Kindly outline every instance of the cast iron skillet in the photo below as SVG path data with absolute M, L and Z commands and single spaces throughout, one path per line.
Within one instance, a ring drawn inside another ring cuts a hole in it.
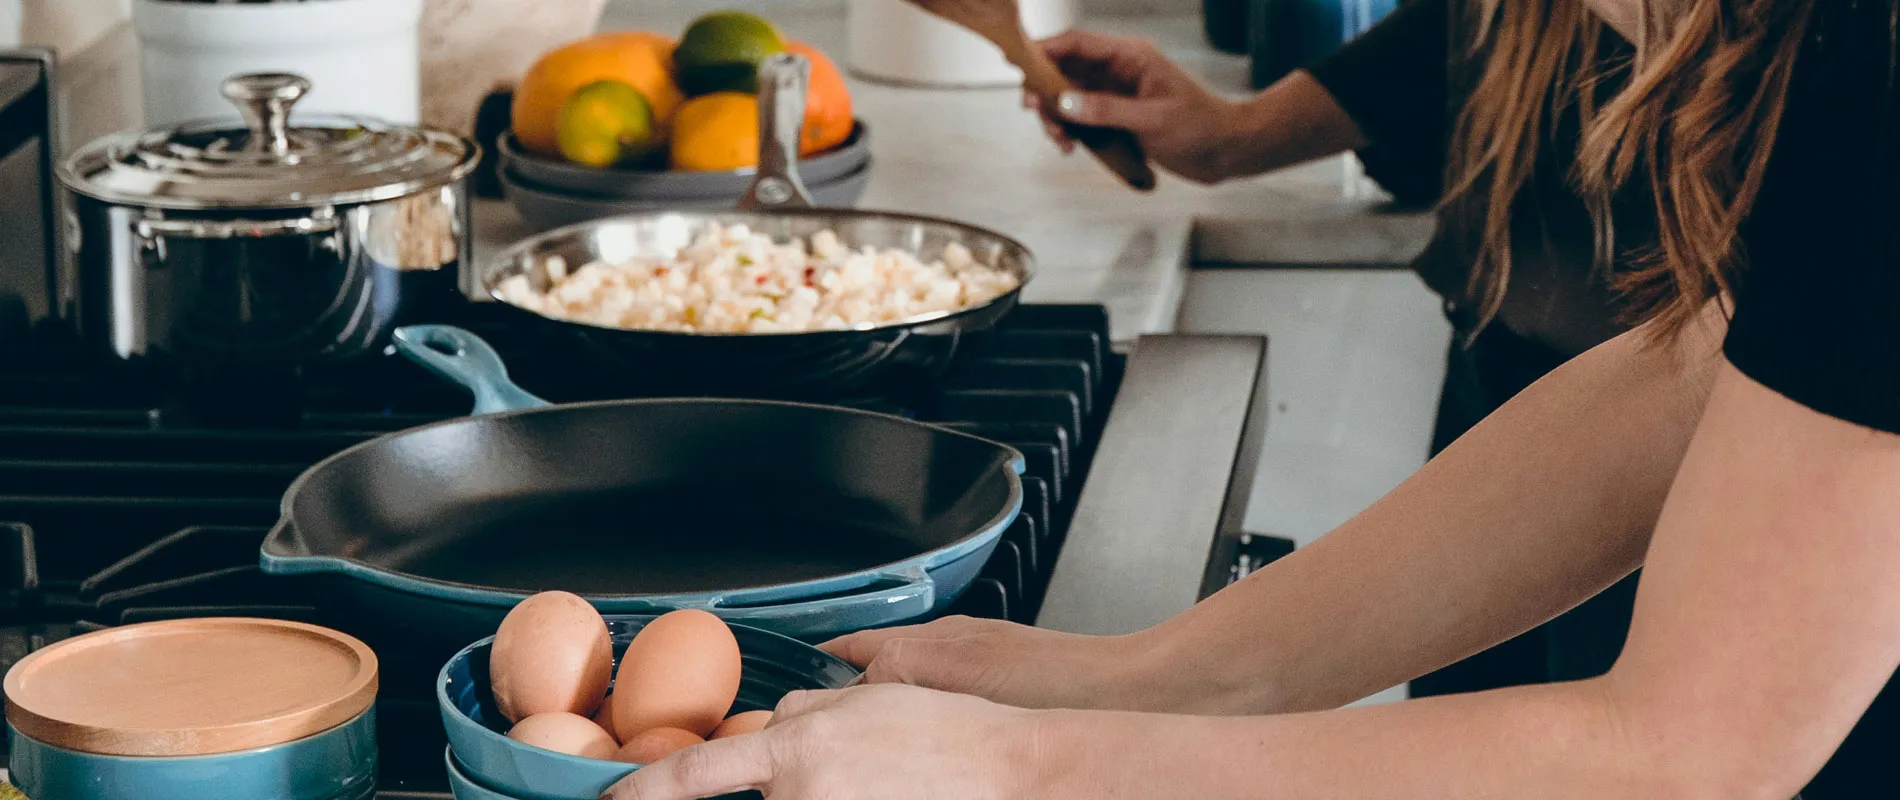
M 342 575 L 337 590 L 407 634 L 463 643 L 491 632 L 511 605 L 539 590 L 560 589 L 582 594 L 605 613 L 654 613 L 677 608 L 703 608 L 731 621 L 810 639 L 913 620 L 942 610 L 972 582 L 1022 505 L 1022 454 L 1004 445 L 902 418 L 835 407 L 758 400 L 642 399 L 550 406 L 510 383 L 498 356 L 474 334 L 448 326 L 414 326 L 395 332 L 398 351 L 471 389 L 477 415 L 390 434 L 343 451 L 311 467 L 290 486 L 280 520 L 261 548 L 266 573 Z
M 607 374 L 626 376 L 638 393 L 827 399 L 849 394 L 901 365 L 935 371 L 947 364 L 963 334 L 988 329 L 1017 305 L 1022 289 L 1033 275 L 1034 258 L 1025 246 L 1001 234 L 953 221 L 886 212 L 812 208 L 797 171 L 797 144 L 803 113 L 806 62 L 798 56 L 781 53 L 760 65 L 761 158 L 755 181 L 735 212 L 654 212 L 611 217 L 557 229 L 520 241 L 495 256 L 484 268 L 483 287 L 494 299 L 545 327 L 555 341 L 572 342 Z M 782 241 L 830 230 L 849 246 L 902 249 L 927 260 L 937 258 L 953 243 L 967 247 L 979 262 L 1002 268 L 1017 278 L 1017 288 L 980 305 L 847 330 L 773 333 L 692 333 L 614 328 L 548 318 L 508 303 L 497 288 L 510 277 L 523 274 L 537 289 L 547 285 L 546 264 L 556 255 L 572 270 L 596 260 L 621 261 L 636 255 L 675 252 L 713 224 L 742 224 Z

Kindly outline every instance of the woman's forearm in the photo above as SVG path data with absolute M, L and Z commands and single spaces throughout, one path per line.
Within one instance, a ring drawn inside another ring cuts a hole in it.
M 1151 710 L 1228 714 L 1272 713 L 1336 707 L 1462 658 L 1538 625 L 1601 590 L 1637 567 L 1711 385 L 1719 330 L 1689 333 L 1673 350 L 1645 349 L 1636 332 L 1613 340 L 1566 364 L 1519 395 L 1377 503 L 1331 533 L 1129 642 L 1141 655 Z
M 1230 178 L 1253 176 L 1366 146 L 1366 138 L 1346 112 L 1310 74 L 1297 70 L 1240 105 L 1218 140 L 1223 157 L 1219 170 Z
M 1424 699 L 1398 704 L 1272 717 L 1204 717 L 1106 712 L 1046 711 L 1038 722 L 1036 796 L 1049 798 L 1180 797 L 1245 800 L 1480 798 L 1533 797 L 1549 800 L 1615 798 L 1669 798 L 1681 800 L 1720 796 L 1701 790 L 1685 792 L 1668 765 L 1630 745 L 1631 734 L 1613 712 L 1599 681 L 1583 681 Z

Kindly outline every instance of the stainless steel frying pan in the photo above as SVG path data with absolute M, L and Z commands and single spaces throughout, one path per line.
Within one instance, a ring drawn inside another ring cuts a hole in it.
M 795 167 L 809 65 L 801 56 L 782 54 L 767 59 L 760 67 L 761 158 L 756 179 L 734 212 L 654 212 L 611 217 L 553 230 L 516 243 L 493 258 L 483 272 L 482 285 L 498 302 L 538 319 L 554 335 L 572 338 L 605 369 L 627 377 L 629 388 L 658 393 L 824 398 L 858 391 L 901 364 L 932 370 L 947 362 L 964 335 L 989 328 L 1014 308 L 1035 267 L 1028 248 L 1001 234 L 949 220 L 885 212 L 813 208 Z M 546 265 L 552 255 L 575 267 L 599 259 L 618 261 L 645 253 L 670 253 L 690 243 L 702 230 L 711 225 L 741 224 L 781 240 L 832 230 L 849 246 L 905 249 L 924 259 L 937 259 L 952 242 L 967 247 L 978 260 L 1008 271 L 1018 279 L 1018 288 L 979 306 L 844 330 L 770 333 L 695 333 L 614 328 L 550 318 L 510 304 L 497 287 L 512 276 L 523 275 L 538 289 L 547 286 Z

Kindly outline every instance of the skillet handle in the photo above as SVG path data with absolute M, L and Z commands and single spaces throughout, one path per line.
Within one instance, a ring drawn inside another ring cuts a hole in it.
M 758 68 L 760 131 L 760 151 L 755 180 L 738 204 L 740 210 L 757 211 L 781 208 L 809 208 L 813 204 L 798 171 L 799 147 L 803 128 L 810 66 L 808 60 L 796 54 L 780 53 L 766 58 Z
M 499 356 L 487 343 L 474 333 L 457 327 L 444 325 L 415 325 L 399 328 L 392 334 L 393 344 L 398 352 L 433 373 L 467 388 L 474 397 L 473 415 L 478 415 L 546 406 L 550 403 L 520 388 L 509 379 L 506 368 Z
M 728 622 L 750 625 L 797 638 L 836 631 L 882 627 L 923 617 L 934 608 L 937 593 L 935 580 L 920 566 L 882 576 L 883 581 L 897 581 L 893 585 L 861 593 L 776 605 L 724 609 L 716 599 L 706 608 Z

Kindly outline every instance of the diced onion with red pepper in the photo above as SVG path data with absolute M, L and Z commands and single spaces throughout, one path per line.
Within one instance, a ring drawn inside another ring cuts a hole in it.
M 1017 288 L 1018 280 L 1006 270 L 978 262 L 968 248 L 952 242 L 936 259 L 927 262 L 902 250 L 870 247 L 849 248 L 830 230 L 818 232 L 808 244 L 798 239 L 780 243 L 743 225 L 721 226 L 713 224 L 677 253 L 636 257 L 620 263 L 591 262 L 575 270 L 557 255 L 541 262 L 545 291 L 523 274 L 512 275 L 498 287 L 502 300 L 548 317 L 608 327 L 649 330 L 732 333 L 837 330 L 889 323 L 982 305 Z

